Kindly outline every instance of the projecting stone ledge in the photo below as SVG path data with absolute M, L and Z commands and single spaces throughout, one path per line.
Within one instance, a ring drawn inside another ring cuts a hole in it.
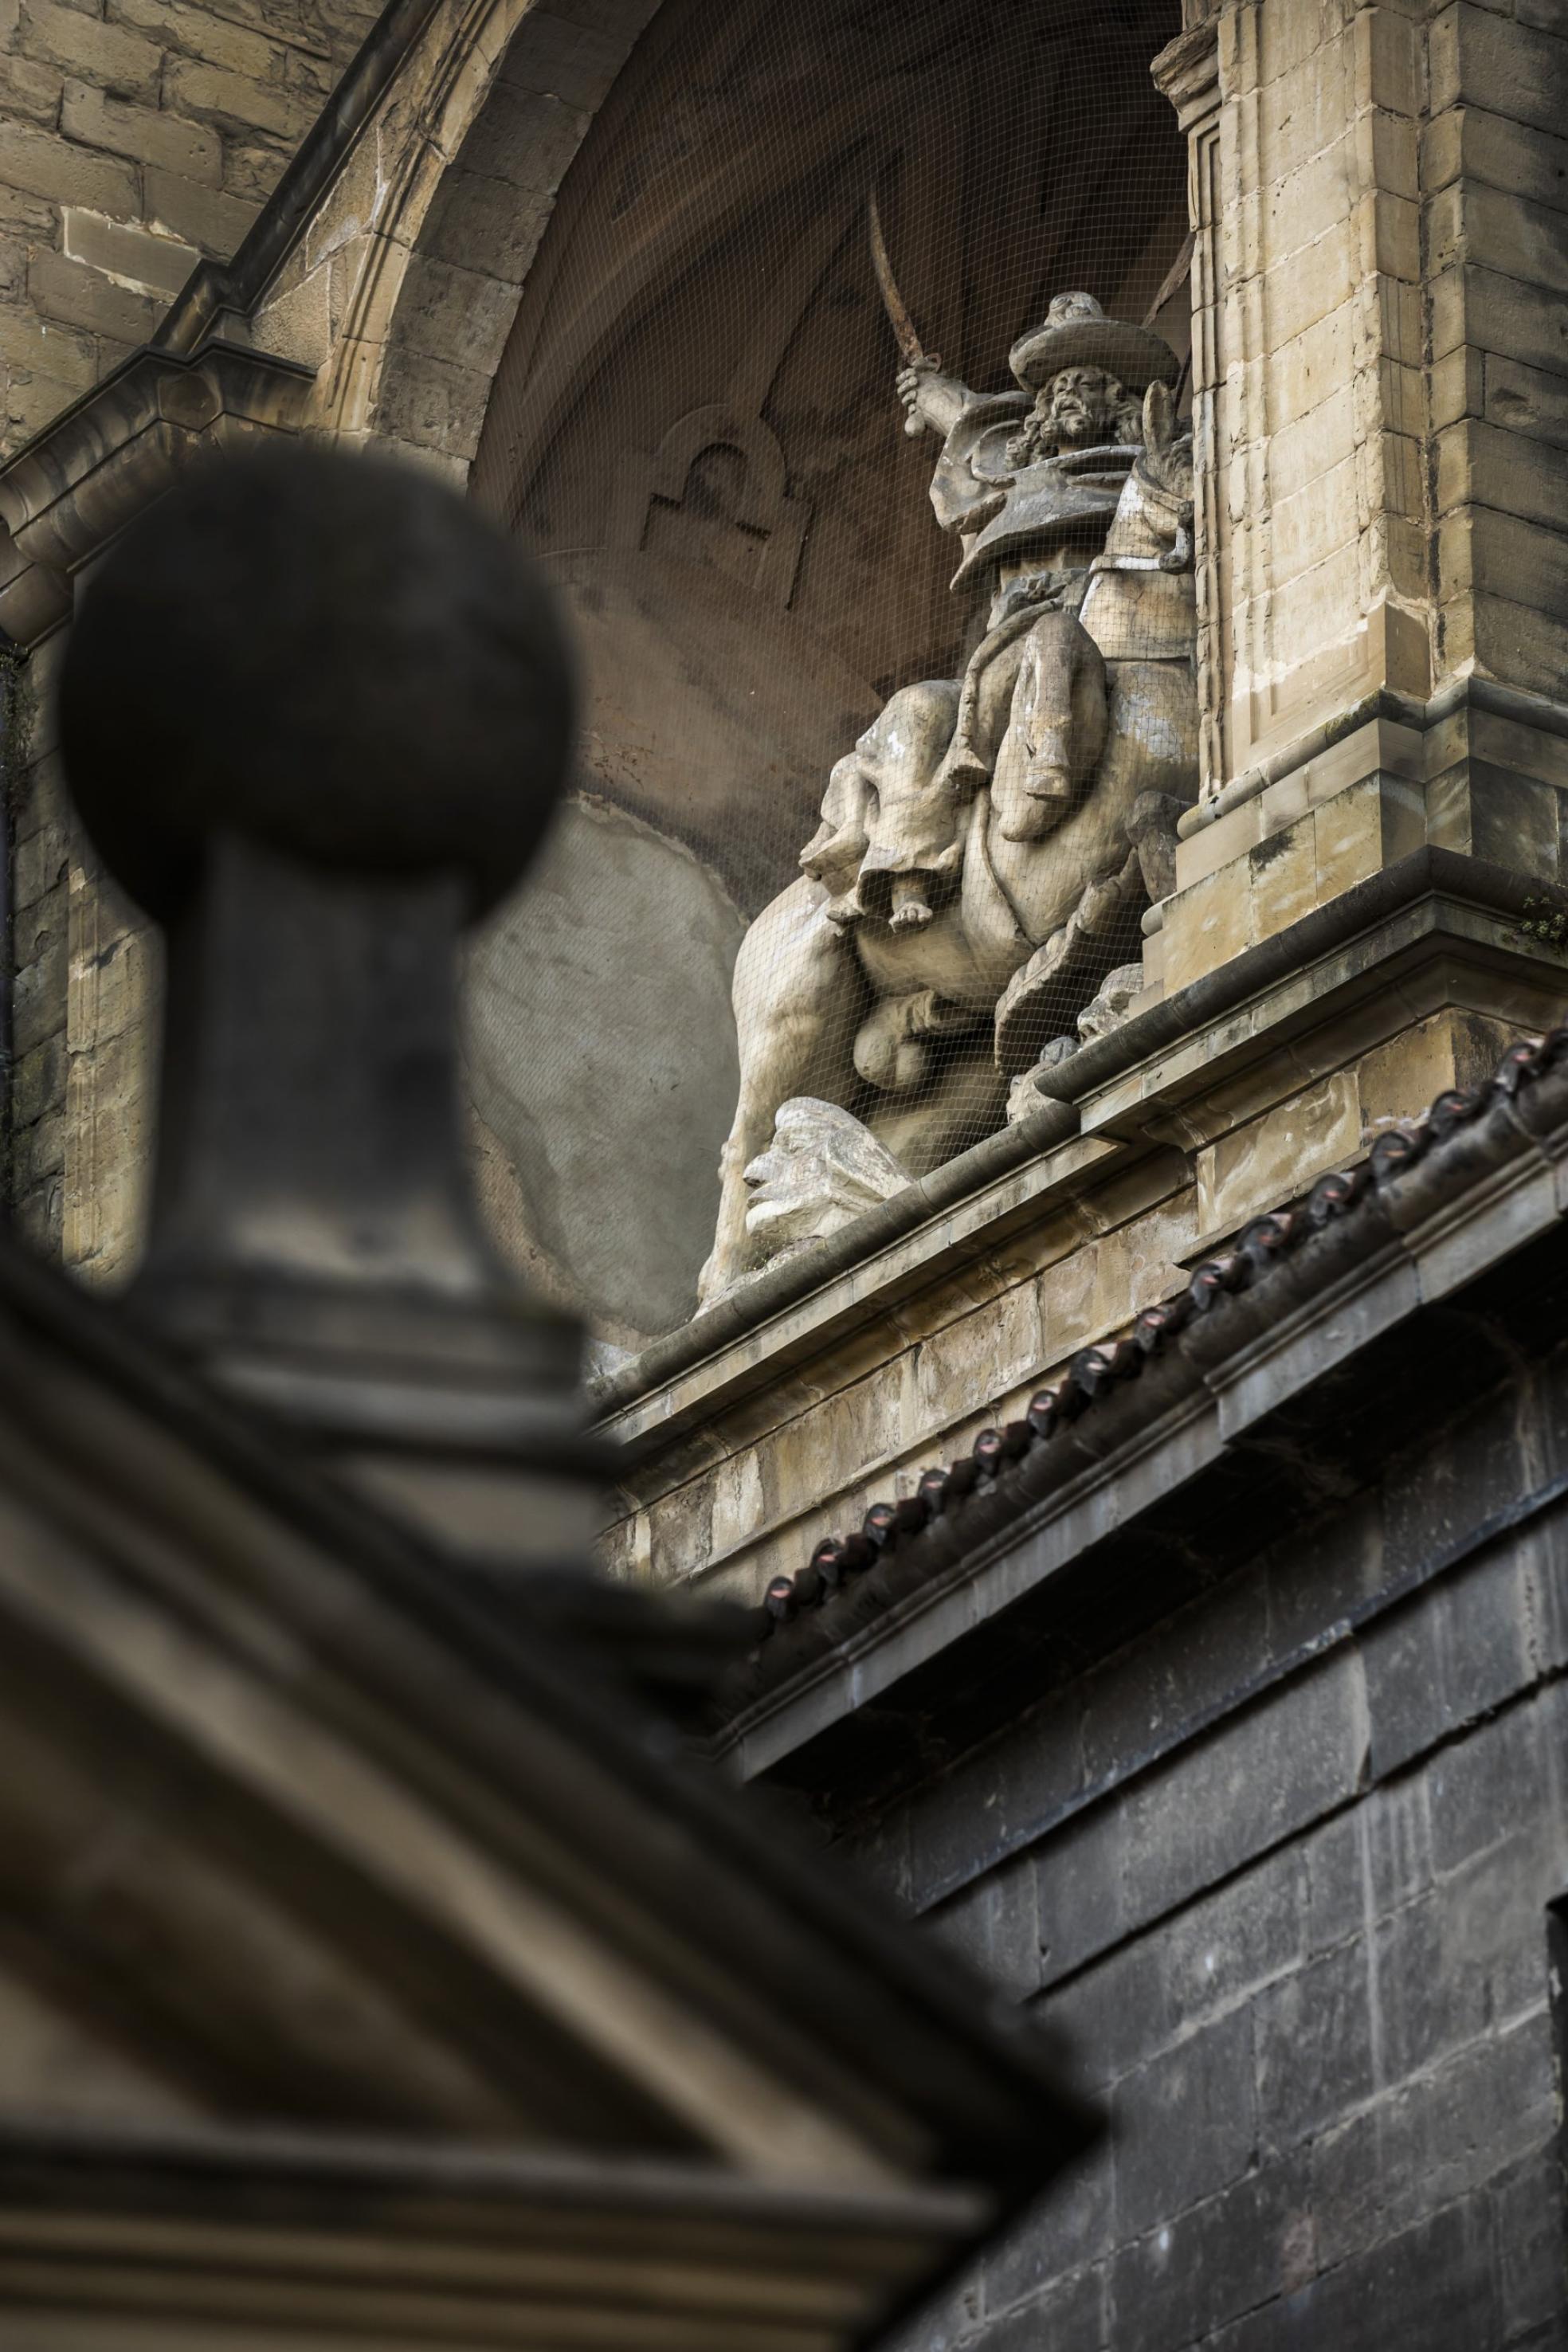
M 1537 931 L 1540 888 L 1525 875 L 1430 846 L 1376 874 L 1171 996 L 1152 1000 L 1037 1078 L 1038 1109 L 622 1368 L 598 1390 L 602 1428 L 624 1446 L 620 1514 L 604 1550 L 617 1570 L 658 1582 L 688 1580 L 757 1606 L 773 1577 L 794 1575 L 823 1538 L 858 1527 L 873 1501 L 909 1496 L 931 1464 L 968 1454 L 993 1402 L 1012 1420 L 1073 1358 L 1184 1286 L 1198 1261 L 1224 1251 L 1249 1221 L 1302 1195 L 1319 1175 L 1356 1163 L 1390 1126 L 1416 1118 L 1438 1094 L 1483 1081 L 1514 1036 L 1552 1028 L 1568 1001 L 1568 959 Z
M 1528 1354 L 1568 1265 L 1568 1024 L 1510 1047 L 1489 1081 L 1440 1095 L 1419 1121 L 1386 1129 L 1359 1165 L 1321 1177 L 1307 1194 L 1247 1226 L 1233 1249 L 1200 1264 L 1184 1289 L 1142 1313 L 1125 1331 L 1074 1356 L 1063 1379 L 1034 1393 L 1023 1413 L 983 1429 L 969 1453 L 868 1509 L 861 1528 L 821 1540 L 805 1568 L 769 1585 L 762 1615 L 768 1637 L 730 1690 L 718 1743 L 750 1775 L 881 1697 L 950 1649 L 949 1677 L 967 1685 L 987 1644 L 1035 1643 L 1113 1599 L 1122 1631 L 1182 1605 L 1185 1560 L 1217 1574 L 1234 1526 L 1252 1546 L 1291 1516 L 1284 1496 L 1298 1472 L 1313 1491 L 1351 1491 L 1353 1465 L 1372 1444 L 1381 1459 L 1431 1424 L 1433 1366 L 1443 1361 L 1442 1411 L 1455 1412 L 1494 1379 L 1515 1340 Z

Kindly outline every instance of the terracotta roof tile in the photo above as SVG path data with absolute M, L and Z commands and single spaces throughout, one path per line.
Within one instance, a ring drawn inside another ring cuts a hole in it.
M 764 1639 L 802 1613 L 826 1606 L 879 1558 L 939 1518 L 961 1514 L 971 1497 L 993 1485 L 1007 1468 L 1093 1408 L 1113 1389 L 1140 1376 L 1146 1361 L 1230 1294 L 1251 1289 L 1331 1224 L 1353 1214 L 1359 1204 L 1434 1154 L 1442 1152 L 1497 1103 L 1511 1100 L 1549 1069 L 1568 1066 L 1568 1024 L 1509 1046 L 1489 1080 L 1469 1090 L 1446 1090 L 1416 1121 L 1380 1133 L 1363 1161 L 1319 1179 L 1302 1198 L 1250 1222 L 1231 1249 L 1199 1264 L 1183 1292 L 1140 1313 L 1123 1333 L 1075 1353 L 1060 1381 L 1033 1395 L 1024 1417 L 981 1432 L 971 1454 L 922 1474 L 912 1495 L 872 1504 L 858 1530 L 821 1540 L 802 1570 L 770 1580 L 759 1614 L 759 1634 Z

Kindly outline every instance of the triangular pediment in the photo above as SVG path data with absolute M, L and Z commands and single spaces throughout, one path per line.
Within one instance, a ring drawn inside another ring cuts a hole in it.
M 259 2258 L 247 2148 L 289 2212 L 318 2230 L 395 2237 L 426 2293 L 477 2228 L 515 2244 L 553 2204 L 584 2263 L 612 2239 L 631 2277 L 639 2242 L 709 2247 L 744 2305 L 761 2231 L 782 2264 L 841 2284 L 773 2332 L 714 2334 L 712 2343 L 837 2343 L 1045 2176 L 1081 2132 L 1030 2045 L 993 2029 L 984 1993 L 790 1849 L 770 1821 L 679 1755 L 679 1740 L 590 1651 L 530 1622 L 525 1592 L 500 1616 L 456 1592 L 450 1568 L 292 1463 L 85 1299 L 7 1252 L 0 1255 L 0 1871 L 10 1942 L 0 1985 L 19 2038 L 0 2072 L 0 2210 L 50 2209 L 47 2242 L 75 2250 L 42 2298 L 51 2309 L 68 2273 L 158 2245 L 147 2291 L 174 2326 L 177 2278 L 221 2280 Z M 552 2335 L 544 2274 L 516 2255 L 514 2341 L 663 2344 L 660 2333 Z M 361 2308 L 347 2273 L 330 2292 L 279 2228 L 268 2272 Z M 194 2238 L 176 2262 L 159 2217 L 174 2205 Z

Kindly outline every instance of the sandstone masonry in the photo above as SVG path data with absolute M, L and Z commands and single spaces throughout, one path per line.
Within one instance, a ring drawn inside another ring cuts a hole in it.
M 96 0 L 83 7 L 47 0 L 5 0 L 0 11 L 0 368 L 5 388 L 4 447 L 13 450 L 149 337 L 199 257 L 232 255 L 374 18 L 372 0 L 237 0 L 219 10 L 184 0 Z

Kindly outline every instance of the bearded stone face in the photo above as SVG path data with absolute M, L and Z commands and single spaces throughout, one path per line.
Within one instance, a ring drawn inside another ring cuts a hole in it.
M 1016 464 L 1110 443 L 1137 444 L 1141 434 L 1139 403 L 1120 381 L 1101 369 L 1084 366 L 1061 370 L 1042 388 L 1026 422 L 1009 445 L 1009 455 Z

